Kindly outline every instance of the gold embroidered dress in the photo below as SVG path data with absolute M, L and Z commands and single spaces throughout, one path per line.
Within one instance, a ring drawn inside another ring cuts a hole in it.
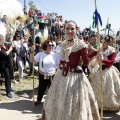
M 87 48 L 86 50 L 87 45 L 83 42 L 75 39 L 74 41 L 74 45 L 71 45 L 73 46 L 67 48 L 66 46 L 68 42 L 67 40 L 63 41 L 63 42 L 61 46 L 61 52 L 60 56 L 61 56 L 60 66 L 56 73 L 51 86 L 49 90 L 44 104 L 45 116 L 46 120 L 100 120 L 98 108 L 97 100 L 96 100 L 91 86 L 89 82 L 89 81 L 79 65 L 80 57 L 81 56 L 82 56 L 84 64 L 88 64 Z

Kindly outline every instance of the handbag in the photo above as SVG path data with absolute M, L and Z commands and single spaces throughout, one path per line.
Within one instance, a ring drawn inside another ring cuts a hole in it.
M 26 57 L 27 53 L 27 51 L 25 47 L 22 42 L 21 40 L 21 44 L 17 43 L 21 46 L 18 52 L 18 55 L 22 57 Z

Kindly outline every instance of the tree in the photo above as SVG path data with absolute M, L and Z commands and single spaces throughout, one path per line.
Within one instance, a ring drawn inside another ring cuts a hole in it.
M 37 10 L 37 8 L 35 4 L 34 6 L 34 2 L 31 0 L 30 0 L 28 4 L 33 11 Z

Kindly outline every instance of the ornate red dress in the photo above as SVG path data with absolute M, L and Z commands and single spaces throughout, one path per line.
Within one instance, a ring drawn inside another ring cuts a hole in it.
M 82 56 L 84 64 L 87 66 L 88 62 L 88 58 L 87 51 L 86 47 L 87 47 L 86 43 L 83 42 L 75 39 L 74 41 L 74 45 L 73 45 L 70 47 L 66 47 L 68 43 L 68 41 L 67 40 L 63 41 L 61 47 L 61 51 L 60 55 L 61 59 L 59 67 L 52 82 L 52 84 L 49 90 L 44 104 L 44 108 L 45 112 L 46 120 L 100 120 L 99 114 L 97 101 L 96 100 L 91 86 L 89 82 L 89 81 L 79 65 L 80 57 L 81 56 Z
M 104 110 L 120 110 L 120 74 L 116 67 L 113 66 L 115 57 L 116 55 L 115 48 L 114 48 L 110 46 L 108 46 L 108 48 L 104 50 L 102 50 L 103 59 L 102 64 L 102 68 L 103 84 L 103 104 Z M 91 61 L 88 67 L 90 69 L 91 73 L 90 77 L 92 81 L 92 86 L 98 102 L 99 107 L 100 109 L 101 103 L 101 95 L 100 97 L 101 90 L 101 86 L 100 88 L 101 84 L 100 75 L 99 65 L 97 63 L 96 66 L 92 68 L 91 65 L 91 63 L 94 61 Z M 94 56 L 96 56 L 97 52 L 94 52 L 89 55 L 90 59 L 91 58 Z

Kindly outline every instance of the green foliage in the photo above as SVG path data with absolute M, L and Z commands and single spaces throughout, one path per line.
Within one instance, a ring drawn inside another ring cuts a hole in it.
M 35 4 L 34 6 L 34 2 L 31 0 L 30 0 L 28 4 L 33 11 L 37 10 L 37 8 Z

